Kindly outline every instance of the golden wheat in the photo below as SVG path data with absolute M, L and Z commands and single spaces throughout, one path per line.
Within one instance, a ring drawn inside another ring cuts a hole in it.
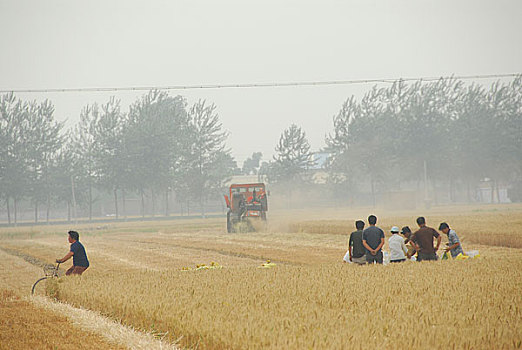
M 520 341 L 521 317 L 522 257 L 520 252 L 507 257 L 484 256 L 473 260 L 363 267 L 337 264 L 324 264 L 316 266 L 277 266 L 270 269 L 260 269 L 247 267 L 200 271 L 135 272 L 131 273 L 95 272 L 82 277 L 61 280 L 59 298 L 74 305 L 94 309 L 148 331 L 155 330 L 169 333 L 174 340 L 183 335 L 182 345 L 213 349 L 250 348 L 292 349 L 315 348 L 413 348 L 417 347 L 438 348 L 511 348 Z
M 480 248 L 481 259 L 427 263 L 407 263 L 390 266 L 354 266 L 340 262 L 346 250 L 347 234 L 352 231 L 353 221 L 366 216 L 374 211 L 345 209 L 305 215 L 300 212 L 289 215 L 290 219 L 275 214 L 268 232 L 227 235 L 220 220 L 131 224 L 121 223 L 98 230 L 87 226 L 80 232 L 92 265 L 83 276 L 59 279 L 57 299 L 96 311 L 124 323 L 154 333 L 166 333 L 173 342 L 181 337 L 181 345 L 192 347 L 216 349 L 388 348 L 455 348 L 462 349 L 521 348 L 522 254 L 520 240 L 522 236 L 522 206 L 513 205 L 502 207 L 487 207 L 432 210 L 426 217 L 431 227 L 445 220 L 457 231 L 466 250 Z M 12 254 L 27 255 L 51 262 L 68 250 L 64 228 L 49 227 L 42 231 L 0 230 L 0 246 Z M 379 218 L 378 224 L 387 231 L 393 225 L 413 227 L 417 213 L 376 213 Z M 333 220 L 299 222 L 300 217 L 323 218 L 331 216 Z

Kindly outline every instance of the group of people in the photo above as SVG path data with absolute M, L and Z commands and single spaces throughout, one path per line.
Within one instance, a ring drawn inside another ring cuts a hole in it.
M 388 244 L 390 252 L 390 263 L 399 263 L 415 257 L 416 261 L 429 261 L 438 259 L 437 253 L 441 244 L 441 235 L 433 228 L 427 226 L 426 221 L 424 217 L 418 217 L 416 221 L 420 229 L 412 233 L 410 227 L 404 226 L 400 231 L 398 226 L 393 226 L 390 231 L 392 235 L 388 240 Z M 356 220 L 355 225 L 357 230 L 351 233 L 348 242 L 348 254 L 350 262 L 362 265 L 369 263 L 383 264 L 383 248 L 385 241 L 384 231 L 380 228 L 376 226 L 377 222 L 377 217 L 371 214 L 368 218 L 369 227 L 365 228 L 365 223 L 361 220 Z M 445 253 L 450 253 L 453 259 L 463 252 L 460 241 L 455 231 L 451 229 L 447 223 L 444 222 L 439 225 L 439 231 L 447 235 L 449 241 L 448 246 L 444 249 Z
M 396 263 L 403 262 L 415 256 L 417 261 L 438 260 L 437 253 L 441 244 L 441 235 L 434 229 L 427 226 L 424 217 L 417 217 L 417 222 L 419 229 L 413 233 L 407 225 L 400 230 L 397 226 L 393 226 L 390 231 L 392 235 L 388 241 L 390 253 L 390 263 Z M 369 215 L 368 220 L 369 227 L 365 228 L 365 223 L 361 220 L 356 220 L 355 225 L 357 230 L 351 233 L 348 242 L 348 249 L 349 261 L 361 265 L 369 263 L 383 264 L 383 248 L 385 241 L 384 231 L 376 226 L 378 218 L 374 215 Z M 75 231 L 68 231 L 68 240 L 71 245 L 68 253 L 62 258 L 55 261 L 60 264 L 73 257 L 73 266 L 66 271 L 66 275 L 80 275 L 90 266 L 84 247 L 79 241 L 79 234 Z M 447 223 L 443 222 L 439 226 L 439 231 L 447 235 L 449 242 L 445 250 L 454 258 L 463 253 L 460 241 L 455 231 L 451 229 Z

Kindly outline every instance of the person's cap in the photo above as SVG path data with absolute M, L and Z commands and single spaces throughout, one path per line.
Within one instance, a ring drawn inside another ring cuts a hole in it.
M 395 233 L 399 233 L 399 228 L 397 226 L 393 226 L 390 231 L 391 232 Z

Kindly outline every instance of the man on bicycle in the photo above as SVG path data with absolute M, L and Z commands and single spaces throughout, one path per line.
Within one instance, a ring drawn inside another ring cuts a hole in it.
M 68 240 L 70 244 L 71 242 L 70 251 L 61 259 L 57 259 L 56 262 L 58 263 L 62 263 L 73 257 L 73 266 L 66 271 L 66 275 L 72 275 L 70 274 L 81 275 L 89 266 L 89 261 L 88 261 L 84 246 L 79 242 L 79 236 L 78 232 L 74 231 L 68 231 Z

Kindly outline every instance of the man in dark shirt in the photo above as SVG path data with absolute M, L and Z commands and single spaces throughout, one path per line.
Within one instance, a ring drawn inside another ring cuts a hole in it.
M 362 242 L 362 236 L 365 223 L 359 219 L 355 224 L 357 231 L 352 232 L 349 239 L 349 243 L 348 248 L 350 261 L 358 264 L 362 265 L 366 264 L 366 259 L 365 255 L 366 251 Z
M 89 266 L 89 262 L 83 245 L 79 241 L 79 236 L 78 232 L 74 231 L 68 231 L 68 240 L 70 244 L 71 242 L 70 251 L 61 259 L 57 259 L 56 262 L 58 263 L 62 263 L 73 257 L 73 266 L 66 271 L 66 275 L 76 274 L 81 275 Z
M 417 223 L 420 228 L 411 236 L 411 241 L 413 242 L 418 253 L 417 257 L 417 261 L 432 260 L 437 260 L 437 256 L 436 253 L 440 246 L 441 242 L 441 237 L 438 232 L 434 229 L 426 226 L 425 219 L 424 217 L 417 218 Z M 435 237 L 437 241 L 436 247 L 434 247 L 433 240 Z
M 368 263 L 374 263 L 383 264 L 383 254 L 381 249 L 384 244 L 384 232 L 380 228 L 375 226 L 377 221 L 377 217 L 371 214 L 368 218 L 369 227 L 363 231 L 362 238 L 363 244 L 366 249 L 366 259 Z

